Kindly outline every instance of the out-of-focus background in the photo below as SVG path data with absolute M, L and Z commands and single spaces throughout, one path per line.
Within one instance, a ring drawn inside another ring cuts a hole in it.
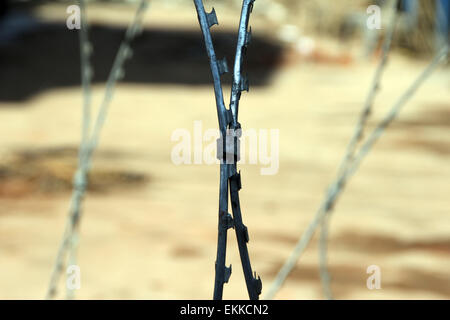
M 216 255 L 219 169 L 217 165 L 174 165 L 171 159 L 172 133 L 181 127 L 193 132 L 194 121 L 201 120 L 204 129 L 218 127 L 211 75 L 193 2 L 188 0 L 153 0 L 145 17 L 143 33 L 132 43 L 134 56 L 125 66 L 125 77 L 118 85 L 93 163 L 89 188 L 83 207 L 79 254 L 82 283 L 75 297 L 86 299 L 211 299 Z M 242 95 L 239 118 L 243 128 L 280 129 L 279 172 L 274 175 L 260 175 L 261 165 L 241 164 L 243 189 L 240 194 L 244 221 L 250 232 L 249 249 L 253 267 L 263 279 L 263 295 L 314 214 L 337 168 L 364 102 L 375 70 L 390 14 L 388 6 L 382 6 L 382 30 L 370 31 L 366 26 L 368 6 L 382 1 L 257 0 L 251 20 L 253 41 L 248 50 L 249 92 Z M 78 31 L 66 28 L 67 7 L 76 1 L 32 1 L 1 1 L 0 32 L 0 299 L 42 299 L 45 294 L 67 216 L 81 130 L 82 99 Z M 438 69 L 420 89 L 378 143 L 343 194 L 331 220 L 329 258 L 331 285 L 336 299 L 450 299 L 450 70 L 447 65 Z M 369 125 L 375 124 L 424 68 L 440 46 L 448 40 L 448 0 L 408 0 L 403 2 L 389 62 Z M 94 69 L 93 106 L 98 106 L 103 96 L 105 81 L 115 54 L 136 9 L 136 1 L 87 1 L 87 17 L 93 50 L 92 64 Z M 276 298 L 281 299 L 323 299 L 319 276 L 316 237 Z M 207 11 L 214 5 L 220 24 L 212 28 L 217 54 L 232 61 L 240 12 L 240 0 L 204 0 Z M 233 274 L 224 291 L 224 299 L 247 298 L 234 232 L 229 231 L 227 264 L 233 264 Z M 381 267 L 381 290 L 368 290 L 366 268 L 372 264 Z M 230 75 L 224 77 L 225 102 L 229 99 Z M 63 280 L 58 298 L 64 298 Z

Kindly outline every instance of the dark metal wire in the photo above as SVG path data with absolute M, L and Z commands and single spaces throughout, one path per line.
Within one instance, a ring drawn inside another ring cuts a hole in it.
M 220 170 L 219 214 L 218 231 L 218 241 L 215 273 L 214 300 L 220 300 L 223 296 L 223 285 L 228 282 L 232 268 L 225 265 L 226 257 L 227 231 L 231 228 L 235 229 L 238 245 L 248 293 L 251 300 L 258 300 L 262 287 L 261 279 L 253 275 L 247 245 L 249 240 L 247 227 L 243 224 L 240 206 L 239 193 L 241 186 L 241 177 L 237 170 L 237 162 L 239 158 L 238 143 L 241 127 L 238 121 L 238 108 L 242 90 L 248 90 L 248 78 L 242 75 L 242 66 L 246 50 L 252 34 L 247 30 L 251 11 L 255 0 L 243 0 L 238 36 L 233 76 L 233 83 L 231 91 L 230 108 L 226 109 L 224 102 L 223 92 L 221 82 L 221 75 L 229 70 L 225 60 L 218 60 L 216 56 L 210 30 L 213 25 L 218 24 L 216 13 L 213 8 L 210 13 L 206 13 L 202 0 L 194 0 L 200 25 L 203 35 L 213 77 L 217 111 L 221 136 L 218 142 L 218 156 L 221 161 Z M 227 139 L 232 139 L 233 145 L 233 153 L 230 160 L 227 144 Z M 233 217 L 228 212 L 228 192 L 230 192 Z

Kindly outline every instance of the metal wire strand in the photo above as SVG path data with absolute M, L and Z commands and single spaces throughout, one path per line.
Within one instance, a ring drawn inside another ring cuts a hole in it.
M 78 167 L 82 166 L 82 155 L 87 146 L 90 131 L 91 119 L 91 85 L 93 74 L 93 69 L 91 65 L 90 58 L 92 51 L 92 46 L 89 40 L 87 19 L 85 5 L 85 0 L 78 0 L 78 4 L 80 8 L 80 13 L 81 27 L 79 31 L 80 60 L 81 64 L 81 75 L 83 98 L 83 104 L 82 127 L 81 139 L 79 155 L 79 160 Z M 69 252 L 68 265 L 77 265 L 77 260 L 76 254 L 79 236 L 78 233 L 78 228 L 74 226 L 72 232 L 72 236 L 69 243 Z M 66 299 L 74 299 L 74 291 L 66 287 Z
M 448 56 L 449 46 L 448 43 L 444 48 L 439 51 L 434 57 L 431 62 L 394 104 L 387 114 L 371 133 L 357 153 L 354 160 L 349 168 L 339 176 L 329 189 L 313 219 L 297 243 L 294 249 L 280 270 L 265 297 L 267 299 L 272 299 L 282 286 L 290 273 L 295 267 L 299 259 L 308 245 L 316 230 L 320 225 L 330 207 L 334 206 L 337 199 L 343 190 L 345 185 L 348 180 L 356 171 L 364 158 L 369 152 L 388 126 L 396 117 L 402 108 L 412 97 L 424 82 Z
M 251 38 L 251 28 L 249 31 L 249 22 L 250 16 L 253 6 L 254 0 L 244 0 L 242 6 L 240 22 L 239 27 L 233 74 L 233 78 L 230 102 L 230 109 L 233 115 L 233 128 L 238 129 L 238 121 L 237 123 L 238 115 L 239 102 L 241 95 L 241 91 L 248 90 L 248 79 L 242 75 L 242 66 L 244 59 L 247 46 L 250 44 Z
M 127 29 L 124 39 L 121 44 L 117 53 L 111 70 L 107 80 L 105 92 L 96 120 L 96 121 L 90 137 L 88 131 L 91 125 L 90 112 L 90 85 L 86 78 L 92 74 L 89 63 L 86 60 L 86 48 L 90 48 L 90 44 L 87 40 L 87 22 L 83 16 L 82 19 L 85 34 L 80 36 L 80 48 L 82 64 L 82 78 L 84 102 L 83 111 L 83 127 L 82 140 L 80 146 L 78 167 L 74 176 L 74 187 L 72 193 L 69 215 L 67 220 L 65 230 L 60 244 L 58 250 L 46 296 L 46 299 L 53 299 L 58 291 L 56 290 L 59 279 L 64 267 L 64 262 L 68 249 L 71 262 L 76 261 L 75 255 L 79 238 L 77 231 L 81 217 L 81 206 L 88 182 L 87 178 L 91 165 L 92 156 L 99 142 L 100 134 L 106 119 L 110 103 L 112 99 L 117 81 L 123 77 L 123 66 L 126 60 L 131 57 L 131 52 L 130 43 L 140 31 L 143 17 L 148 6 L 148 0 L 141 0 L 133 20 Z M 84 12 L 85 6 L 83 2 L 80 7 Z M 69 293 L 68 298 L 73 297 L 73 293 Z
M 231 273 L 231 265 L 228 269 L 225 264 L 226 256 L 227 231 L 231 226 L 235 228 L 237 237 L 239 250 L 248 292 L 250 299 L 258 299 L 261 289 L 260 279 L 254 279 L 247 248 L 248 234 L 247 229 L 243 224 L 239 201 L 240 180 L 237 180 L 236 157 L 233 163 L 225 163 L 225 159 L 221 160 L 220 172 L 218 243 L 215 272 L 214 299 L 219 301 L 223 296 L 223 287 Z M 217 112 L 222 139 L 226 139 L 228 129 L 240 129 L 237 120 L 237 110 L 241 92 L 245 87 L 246 82 L 241 75 L 241 68 L 245 49 L 250 39 L 250 34 L 247 30 L 250 13 L 254 0 L 243 0 L 234 68 L 233 82 L 231 96 L 230 109 L 225 108 L 220 76 L 226 68 L 223 62 L 217 59 L 209 28 L 218 23 L 214 8 L 210 13 L 206 13 L 202 0 L 194 0 L 195 5 L 209 60 L 213 78 Z M 228 212 L 228 193 L 230 191 L 233 214 L 232 219 Z
M 221 300 L 223 296 L 223 285 L 227 282 L 231 272 L 231 265 L 228 269 L 225 264 L 226 258 L 227 232 L 229 228 L 227 221 L 229 217 L 228 212 L 228 178 L 229 174 L 228 167 L 225 163 L 220 163 L 220 170 L 219 197 L 218 226 L 218 239 L 217 252 L 215 264 L 215 276 L 213 300 Z M 203 1 L 199 0 L 194 0 L 198 18 L 205 44 L 206 51 L 209 59 L 214 85 L 214 90 L 219 127 L 222 137 L 226 137 L 227 125 L 227 111 L 224 102 L 221 80 L 221 75 L 219 67 L 219 62 L 216 56 L 211 34 L 210 29 L 214 24 L 218 24 L 216 14 L 214 8 L 208 15 L 204 8 Z
M 82 155 L 87 146 L 89 134 L 91 111 L 91 85 L 93 70 L 90 61 L 90 57 L 92 50 L 92 46 L 89 40 L 88 33 L 88 27 L 85 0 L 78 0 L 78 4 L 80 9 L 80 22 L 79 39 L 80 61 L 83 103 L 82 112 L 82 129 L 79 153 L 78 167 L 82 167 Z M 59 275 L 64 267 L 64 260 L 67 247 L 71 246 L 71 253 L 75 252 L 75 242 L 77 237 L 74 235 L 69 243 L 69 234 L 76 233 L 74 226 L 68 218 L 63 237 L 64 241 L 60 245 L 57 254 L 56 262 L 51 276 L 50 285 L 46 298 L 50 300 L 56 293 L 56 283 Z M 69 264 L 76 264 L 76 256 L 72 253 L 69 258 Z M 72 194 L 72 202 L 75 197 L 80 197 L 79 192 Z M 71 290 L 67 289 L 67 298 L 72 298 Z M 72 212 L 71 208 L 68 212 Z
M 247 244 L 249 240 L 248 231 L 247 227 L 243 224 L 241 208 L 240 207 L 239 191 L 241 188 L 241 175 L 237 171 L 237 159 L 235 156 L 234 163 L 229 165 L 230 175 L 230 195 L 232 207 L 236 237 L 238 242 L 238 246 L 249 298 L 252 300 L 258 300 L 262 289 L 262 283 L 260 277 L 254 276 L 251 265 Z M 242 6 L 235 59 L 233 77 L 233 84 L 231 89 L 230 108 L 233 118 L 231 127 L 236 130 L 240 130 L 241 127 L 238 121 L 238 109 L 242 90 L 248 90 L 248 80 L 242 76 L 242 66 L 245 56 L 245 51 L 250 42 L 251 37 L 251 33 L 248 29 L 250 15 L 253 7 L 254 0 L 244 0 Z
M 392 13 L 391 17 L 383 44 L 381 58 L 374 75 L 366 100 L 364 104 L 352 137 L 347 147 L 339 167 L 338 176 L 345 172 L 353 160 L 358 145 L 362 140 L 367 121 L 371 114 L 376 96 L 380 89 L 382 76 L 387 65 L 390 50 L 398 18 L 398 0 L 394 0 L 391 7 Z M 333 299 L 330 283 L 330 276 L 327 265 L 328 229 L 330 222 L 330 218 L 326 218 L 321 225 L 321 232 L 319 240 L 319 267 L 324 296 L 328 300 Z M 334 207 L 330 206 L 328 210 L 330 216 Z

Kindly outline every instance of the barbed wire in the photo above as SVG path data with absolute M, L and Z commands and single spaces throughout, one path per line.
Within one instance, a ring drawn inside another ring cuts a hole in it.
M 78 167 L 83 166 L 83 160 L 82 155 L 87 147 L 91 123 L 91 84 L 93 76 L 94 76 L 90 58 L 92 51 L 92 45 L 89 39 L 85 0 L 78 0 L 78 4 L 80 8 L 80 13 L 81 27 L 79 31 L 80 60 L 83 102 L 82 119 L 82 130 L 80 148 L 79 154 Z M 77 265 L 77 259 L 76 255 L 79 239 L 79 235 L 77 226 L 74 226 L 71 237 L 69 237 L 69 256 L 68 261 L 69 265 Z M 66 299 L 74 299 L 74 291 L 66 287 Z
M 233 158 L 234 163 L 229 165 L 229 173 L 230 195 L 231 200 L 235 231 L 238 243 L 238 247 L 239 251 L 248 293 L 251 300 L 258 300 L 262 289 L 262 284 L 261 279 L 254 274 L 252 270 L 247 245 L 249 238 L 247 227 L 243 224 L 239 198 L 239 191 L 241 188 L 241 176 L 237 169 L 237 162 L 239 159 L 239 150 L 236 150 Z M 242 91 L 249 91 L 249 84 L 248 77 L 242 74 L 242 66 L 247 48 L 251 41 L 251 30 L 248 25 L 251 12 L 253 8 L 254 0 L 244 0 L 242 6 L 235 60 L 233 76 L 233 82 L 231 90 L 230 107 L 233 119 L 230 127 L 238 137 L 235 137 L 233 146 L 238 149 L 239 145 L 238 139 L 241 135 L 241 125 L 238 121 L 238 115 L 239 103 Z
M 372 112 L 374 102 L 381 85 L 381 80 L 388 61 L 388 58 L 398 18 L 398 0 L 393 0 L 391 8 L 392 14 L 390 18 L 386 34 L 383 43 L 381 57 L 377 67 L 366 99 L 353 134 L 347 147 L 338 170 L 338 177 L 345 172 L 352 162 L 359 143 L 362 140 L 367 122 Z M 322 221 L 320 238 L 319 239 L 319 263 L 320 277 L 325 298 L 329 300 L 333 298 L 330 282 L 331 277 L 328 270 L 327 263 L 328 228 L 333 206 L 328 209 L 329 216 Z
M 231 225 L 232 218 L 228 213 L 228 166 L 221 162 L 220 167 L 219 207 L 218 240 L 217 253 L 215 267 L 215 272 L 214 299 L 218 300 L 222 299 L 224 283 L 227 283 L 231 274 L 231 266 L 226 268 L 226 257 L 227 231 Z M 210 66 L 213 78 L 215 97 L 220 131 L 222 136 L 226 136 L 227 122 L 227 117 L 221 82 L 221 71 L 224 72 L 228 69 L 226 64 L 226 60 L 218 60 L 213 45 L 210 29 L 213 25 L 218 24 L 217 18 L 214 9 L 207 15 L 201 0 L 194 0 L 199 21 L 203 35 L 207 53 L 210 62 Z
M 248 78 L 242 74 L 242 66 L 246 50 L 251 38 L 251 31 L 248 27 L 251 10 L 255 0 L 243 0 L 238 36 L 229 109 L 225 107 L 220 76 L 229 70 L 225 59 L 217 60 L 210 31 L 213 25 L 218 24 L 217 18 L 214 8 L 210 14 L 205 12 L 202 0 L 194 0 L 210 63 L 214 82 L 214 87 L 221 138 L 218 142 L 218 155 L 220 159 L 219 228 L 214 293 L 214 299 L 222 299 L 224 283 L 227 283 L 231 274 L 231 267 L 226 267 L 227 230 L 231 228 L 235 229 L 242 266 L 250 299 L 258 299 L 262 288 L 261 279 L 253 275 L 247 245 L 249 239 L 247 227 L 243 224 L 239 196 L 241 185 L 241 176 L 237 169 L 237 163 L 239 159 L 238 142 L 241 126 L 238 120 L 239 103 L 242 91 L 248 91 Z M 321 228 L 319 244 L 320 275 L 326 298 L 332 298 L 329 273 L 327 267 L 327 248 L 329 219 L 338 198 L 344 189 L 349 179 L 359 167 L 362 161 L 385 130 L 396 117 L 406 103 L 448 54 L 449 49 L 448 45 L 439 52 L 428 66 L 397 101 L 386 115 L 371 132 L 368 138 L 363 142 L 364 133 L 388 58 L 397 18 L 397 13 L 395 9 L 383 46 L 382 56 L 376 70 L 372 85 L 352 137 L 348 145 L 336 178 L 330 186 L 314 218 L 302 236 L 291 254 L 277 275 L 272 286 L 265 298 L 273 298 L 293 269 L 312 238 L 317 228 Z M 74 186 L 72 194 L 69 215 L 53 269 L 46 298 L 51 300 L 56 294 L 57 284 L 63 269 L 65 257 L 68 253 L 70 264 L 76 264 L 76 253 L 79 241 L 78 231 L 82 214 L 82 205 L 88 182 L 88 175 L 91 168 L 93 154 L 99 142 L 101 131 L 105 122 L 116 84 L 124 76 L 123 65 L 132 55 L 130 43 L 141 30 L 142 19 L 149 0 L 141 0 L 133 20 L 126 32 L 125 37 L 119 48 L 106 84 L 105 93 L 91 133 L 91 84 L 93 71 L 89 58 L 93 48 L 88 37 L 88 26 L 85 14 L 85 0 L 78 0 L 81 11 L 81 29 L 79 33 L 82 87 L 83 95 L 83 120 L 78 165 L 74 178 Z M 230 193 L 233 217 L 228 212 L 228 188 Z M 232 131 L 233 149 L 230 153 L 227 141 Z M 67 298 L 73 298 L 73 290 L 67 289 Z M 232 154 L 232 163 L 224 161 Z M 362 141 L 362 147 L 357 148 Z M 224 151 L 219 156 L 219 150 Z
M 406 103 L 415 93 L 423 83 L 442 62 L 447 58 L 449 50 L 449 43 L 434 56 L 431 62 L 394 104 L 386 115 L 371 132 L 370 134 L 354 157 L 351 165 L 343 172 L 338 177 L 328 190 L 320 206 L 313 219 L 297 243 L 294 249 L 278 273 L 268 292 L 264 299 L 272 299 L 279 290 L 303 253 L 313 236 L 316 230 L 321 224 L 323 220 L 331 208 L 335 205 L 336 201 L 343 190 L 348 180 L 356 171 L 364 158 L 369 152 L 385 130 L 396 117 Z
M 92 156 L 99 142 L 100 134 L 106 119 L 109 106 L 113 96 L 115 87 L 117 82 L 124 77 L 124 71 L 123 66 L 126 60 L 132 57 L 131 42 L 142 30 L 142 20 L 148 5 L 148 0 L 141 0 L 136 11 L 134 18 L 126 31 L 124 39 L 120 45 L 107 80 L 105 92 L 96 119 L 94 126 L 90 135 L 91 118 L 90 103 L 91 98 L 90 89 L 90 83 L 92 75 L 92 69 L 89 62 L 89 56 L 92 46 L 88 39 L 87 32 L 88 25 L 85 17 L 81 17 L 82 27 L 83 31 L 80 31 L 80 52 L 82 68 L 83 112 L 82 139 L 80 145 L 78 167 L 74 175 L 73 184 L 74 185 L 72 194 L 70 207 L 65 229 L 57 254 L 56 260 L 54 264 L 46 297 L 46 299 L 52 299 L 56 294 L 57 285 L 64 266 L 64 262 L 68 249 L 71 263 L 76 261 L 76 250 L 79 242 L 78 229 L 82 212 L 81 207 L 88 183 L 88 176 L 91 166 Z M 85 13 L 85 0 L 79 0 L 81 12 L 83 16 Z M 73 292 L 67 291 L 67 298 L 73 298 Z
M 206 13 L 202 0 L 194 0 L 195 5 L 209 60 L 214 83 L 214 90 L 221 137 L 218 141 L 218 147 L 217 154 L 220 161 L 219 213 L 217 254 L 215 266 L 215 282 L 213 299 L 220 300 L 223 296 L 223 285 L 229 281 L 232 269 L 225 264 L 226 258 L 227 230 L 231 228 L 235 229 L 238 246 L 248 293 L 251 300 L 258 300 L 262 289 L 261 279 L 253 274 L 247 246 L 249 239 L 247 227 L 243 224 L 239 198 L 239 192 L 241 188 L 241 175 L 237 171 L 237 161 L 239 161 L 239 140 L 241 133 L 241 126 L 238 121 L 238 111 L 241 92 L 248 89 L 248 78 L 242 75 L 242 65 L 247 47 L 250 43 L 251 33 L 248 28 L 249 18 L 255 0 L 243 0 L 234 65 L 233 79 L 229 110 L 225 107 L 220 76 L 228 71 L 226 59 L 218 60 L 213 45 L 210 28 L 218 22 L 214 8 L 210 13 Z M 233 217 L 228 212 L 228 192 L 230 192 Z

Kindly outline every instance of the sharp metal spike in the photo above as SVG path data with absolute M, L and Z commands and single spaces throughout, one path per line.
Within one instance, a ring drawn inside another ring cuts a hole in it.
M 249 242 L 249 238 L 248 229 L 244 224 L 242 231 L 244 235 L 244 238 L 247 243 Z
M 247 91 L 248 93 L 249 89 L 249 80 L 247 75 L 243 76 L 241 76 L 240 89 L 242 91 Z
M 226 225 L 227 229 L 234 228 L 234 221 L 231 214 L 227 213 L 225 217 L 226 221 Z
M 233 174 L 230 178 L 232 180 L 236 182 L 237 184 L 238 191 L 242 189 L 241 175 L 239 171 L 238 173 Z
M 209 13 L 207 13 L 207 19 L 209 27 L 210 28 L 215 25 L 217 25 L 219 24 L 218 21 L 215 9 L 213 8 L 211 12 Z
M 250 8 L 249 6 L 250 10 L 249 10 L 251 14 L 252 12 L 255 0 L 252 0 L 250 3 Z
M 123 52 L 123 55 L 125 59 L 129 59 L 132 58 L 133 54 L 133 53 L 132 49 L 128 46 L 126 46 Z
M 225 265 L 224 283 L 228 283 L 229 280 L 231 276 L 232 270 L 232 266 L 230 263 L 230 267 L 226 267 Z
M 117 80 L 123 79 L 125 74 L 124 70 L 121 68 L 119 69 L 117 69 L 116 73 L 115 71 L 115 76 Z
M 253 278 L 254 286 L 254 287 L 258 295 L 260 295 L 262 291 L 262 282 L 260 276 L 257 276 L 256 271 L 254 274 L 254 280 Z
M 224 58 L 222 59 L 217 61 L 217 63 L 220 75 L 222 75 L 229 72 L 229 70 L 226 58 Z
M 231 109 L 226 109 L 226 115 L 227 125 L 231 123 L 233 120 L 233 115 Z

